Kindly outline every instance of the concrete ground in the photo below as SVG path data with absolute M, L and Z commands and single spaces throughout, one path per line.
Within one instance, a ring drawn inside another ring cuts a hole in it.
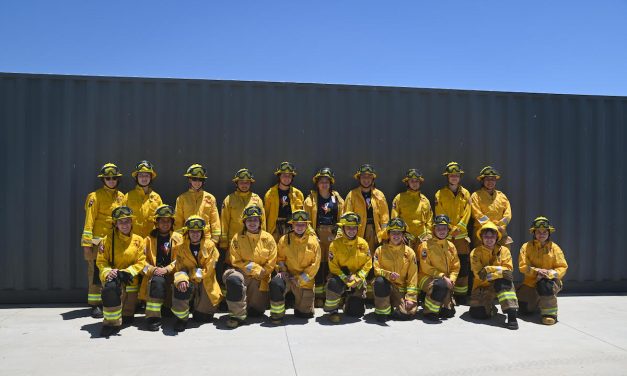
M 76 306 L 55 307 L 39 306 L 31 308 L 0 306 L 0 375 L 91 375 L 95 374 L 120 375 L 174 374 L 283 375 L 382 375 L 386 374 L 507 375 L 527 375 L 541 373 L 577 375 L 627 375 L 627 296 L 564 296 L 559 298 L 560 322 L 552 327 L 540 326 L 538 316 L 521 319 L 519 331 L 503 329 L 504 315 L 485 322 L 477 322 L 469 317 L 465 306 L 458 307 L 456 317 L 438 324 L 427 324 L 419 318 L 408 322 L 376 323 L 370 308 L 364 320 L 345 320 L 340 324 L 330 324 L 319 309 L 315 318 L 308 321 L 293 318 L 289 313 L 286 326 L 275 327 L 262 319 L 251 320 L 251 324 L 232 330 L 225 328 L 226 314 L 218 314 L 215 322 L 201 325 L 193 324 L 183 333 L 177 334 L 171 330 L 172 319 L 166 319 L 166 328 L 159 332 L 143 331 L 144 318 L 137 314 L 134 325 L 123 329 L 120 334 L 107 339 L 98 337 L 100 322 L 89 317 L 87 308 Z

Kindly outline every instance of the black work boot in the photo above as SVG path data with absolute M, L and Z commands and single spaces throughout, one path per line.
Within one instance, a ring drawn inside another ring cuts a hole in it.
M 105 338 L 107 338 L 112 335 L 117 333 L 119 331 L 119 327 L 115 326 L 113 326 L 103 325 L 100 332 L 100 337 Z
M 192 320 L 196 322 L 205 323 L 211 322 L 213 318 L 213 314 L 202 313 L 197 311 L 196 310 L 193 314 Z
M 296 309 L 294 309 L 294 317 L 298 318 L 309 319 L 314 317 L 314 313 L 308 313 L 302 312 Z
M 388 316 L 386 315 L 376 313 L 375 316 L 377 321 L 383 323 L 387 321 Z
M 161 325 L 161 318 L 155 317 L 151 317 L 147 318 L 147 330 L 150 331 L 158 331 Z
M 507 317 L 506 328 L 512 330 L 517 330 L 519 327 L 517 320 L 517 313 L 515 309 L 511 309 L 506 312 L 507 313 Z
M 456 312 L 454 308 L 449 309 L 447 308 L 442 307 L 440 310 L 439 315 L 440 318 L 445 319 L 452 318 L 455 316 L 455 312 Z
M 123 316 L 122 319 L 122 324 L 125 325 L 129 325 L 133 324 L 134 321 L 134 317 L 132 316 Z
M 428 313 L 424 312 L 423 315 L 423 316 L 426 321 L 433 322 L 439 322 L 440 320 L 438 316 L 438 314 L 432 313 Z
M 92 318 L 100 319 L 103 318 L 103 312 L 101 307 L 99 306 L 92 306 L 90 314 Z
M 466 295 L 454 295 L 454 298 L 457 305 L 468 305 L 468 296 Z
M 187 320 L 185 320 L 177 319 L 174 325 L 174 331 L 179 332 L 184 332 L 187 326 Z

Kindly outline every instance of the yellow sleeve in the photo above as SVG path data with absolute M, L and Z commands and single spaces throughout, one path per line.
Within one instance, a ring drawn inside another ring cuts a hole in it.
M 267 231 L 266 216 L 265 208 L 264 207 L 264 203 L 259 196 L 259 203 L 257 203 L 257 206 L 261 209 L 262 213 L 261 222 L 261 228 L 263 231 Z
M 409 265 L 407 273 L 406 282 L 406 290 L 405 299 L 410 301 L 417 302 L 418 290 L 417 286 L 418 276 L 418 270 L 416 256 L 413 250 L 409 254 Z
M 476 192 L 471 195 L 471 210 L 473 218 L 479 222 L 482 225 L 489 221 L 489 217 L 485 215 L 482 211 L 480 207 L 479 200 L 479 194 Z
M 348 278 L 341 269 L 338 262 L 338 258 L 339 257 L 335 256 L 336 251 L 334 242 L 331 242 L 330 246 L 329 247 L 329 261 L 328 261 L 330 273 L 339 277 L 344 281 Z
M 95 192 L 92 192 L 87 196 L 85 204 L 85 211 L 86 215 L 85 217 L 84 228 L 81 239 L 81 246 L 85 247 L 89 247 L 93 246 L 92 239 L 93 241 L 93 228 L 94 222 L 98 212 L 98 204 Z
M 349 191 L 349 192 L 346 197 L 344 205 L 344 212 L 342 213 L 350 212 L 354 211 L 354 209 L 352 201 L 352 191 Z
M 382 269 L 379 262 L 379 259 L 382 248 L 380 245 L 376 250 L 374 255 L 373 262 L 374 275 L 377 276 L 381 276 L 389 280 L 389 277 L 391 273 L 392 272 Z
M 178 252 L 178 248 L 183 246 L 178 244 L 173 249 L 177 250 L 175 269 L 174 278 L 174 285 L 177 285 L 182 282 L 189 282 L 190 278 L 184 268 L 184 256 L 182 251 Z
M 425 223 L 425 231 L 428 235 L 432 234 L 433 216 L 433 212 L 431 206 L 431 205 L 427 199 L 427 201 L 426 210 L 424 210 L 423 215 L 424 215 L 423 219 L 423 223 Z
M 229 203 L 229 195 L 224 200 L 222 205 L 221 212 L 221 223 L 222 229 L 220 237 L 219 246 L 222 250 L 228 247 L 228 237 L 227 239 L 228 230 L 230 227 L 230 222 L 231 218 L 229 207 L 228 209 Z
M 381 209 L 379 213 L 379 223 L 380 223 L 382 228 L 388 227 L 387 226 L 387 225 L 390 219 L 389 214 L 389 208 L 386 200 L 382 193 L 381 195 L 380 200 L 380 209 Z
M 304 209 L 307 213 L 308 214 L 310 219 L 313 219 L 313 214 L 314 206 L 313 201 L 311 197 L 311 195 L 310 195 L 305 199 L 304 204 Z M 312 223 L 312 225 L 315 225 L 315 223 Z
M 427 257 L 420 257 L 420 268 L 421 272 L 431 277 L 435 277 L 442 278 L 445 274 L 439 271 L 434 267 L 433 267 L 431 259 L 431 255 L 428 249 L 425 245 L 427 243 L 421 243 L 419 249 L 419 253 L 425 250 L 427 251 Z
M 500 221 L 499 219 L 499 225 L 502 226 L 507 226 L 511 221 L 512 217 L 511 206 L 509 201 L 505 195 L 503 193 L 503 197 L 505 206 L 503 217 Z
M 229 249 L 230 264 L 234 267 L 238 269 L 243 272 L 246 271 L 246 265 L 247 263 L 243 260 L 241 256 L 240 247 L 237 236 L 234 236 L 231 241 Z
M 276 271 L 279 272 L 286 272 L 287 270 L 285 251 L 286 245 L 285 237 L 290 235 L 289 234 L 281 237 L 277 245 L 277 254 Z
M 311 264 L 307 265 L 299 277 L 300 285 L 303 286 L 310 282 L 313 278 L 314 279 L 319 269 L 321 256 L 321 248 L 318 242 L 315 249 L 315 255 L 314 259 Z
M 454 283 L 455 283 L 458 277 L 460 271 L 461 265 L 459 258 L 457 254 L 456 248 L 452 244 L 452 251 L 453 249 L 452 255 L 453 255 L 451 264 L 450 269 L 449 279 Z
M 532 268 L 527 257 L 526 253 L 527 243 L 526 243 L 524 244 L 523 244 L 520 250 L 519 257 L 518 262 L 519 260 L 519 270 L 523 275 L 527 277 L 528 276 L 535 278 L 537 275 L 535 268 Z
M 363 257 L 364 261 L 359 271 L 356 272 L 357 277 L 363 281 L 366 281 L 369 272 L 372 268 L 372 258 L 370 255 L 369 250 L 368 248 L 368 252 L 361 255 Z
M 203 276 L 202 278 L 203 280 L 207 279 L 211 279 L 215 278 L 215 266 L 218 260 L 219 256 L 219 252 L 214 244 L 210 244 L 208 247 L 206 256 L 203 261 L 202 266 L 203 264 L 202 272 Z
M 500 252 L 502 253 L 501 257 L 501 261 L 502 259 L 501 265 L 508 270 L 513 271 L 513 263 L 510 251 L 506 247 L 502 246 L 501 247 L 501 251 Z
M 149 275 L 153 273 L 156 268 L 156 262 L 154 262 L 151 255 L 149 256 L 151 245 L 151 241 L 150 236 L 148 236 L 143 239 L 143 252 L 146 257 L 146 262 L 144 267 L 141 272 L 145 275 Z M 151 265 L 151 261 L 155 263 L 155 265 Z
M 270 246 L 269 252 L 269 256 L 265 263 L 261 266 L 265 271 L 266 272 L 265 277 L 267 278 L 269 277 L 276 266 L 277 256 L 277 247 L 276 243 L 272 237 L 270 237 L 268 241 L 268 242 Z M 258 272 L 257 275 L 259 274 Z
M 442 204 L 439 197 L 440 195 L 440 190 L 439 190 L 435 193 L 434 197 L 435 207 L 435 215 L 444 214 L 445 214 L 445 212 Z
M 467 233 L 467 228 L 471 213 L 471 209 L 470 198 L 467 198 L 466 203 L 463 209 L 463 213 L 460 221 L 457 225 L 457 227 L 463 227 L 465 233 L 466 231 Z
M 96 260 L 96 265 L 100 272 L 100 280 L 104 283 L 108 274 L 114 268 L 110 263 L 112 249 L 111 248 L 111 242 L 106 238 L 102 241 L 104 241 L 104 249 L 102 252 L 98 252 Z
M 184 205 L 183 201 L 182 196 L 178 196 L 176 200 L 175 208 L 174 229 L 176 231 L 180 230 L 184 225 L 185 221 L 183 210 L 183 205 Z
M 556 256 L 554 265 L 552 269 L 557 273 L 557 278 L 562 281 L 568 269 L 568 265 L 566 261 L 562 250 L 557 244 L 553 244 L 555 255 Z
M 213 240 L 215 244 L 218 244 L 220 239 L 221 233 L 221 227 L 220 218 L 217 207 L 217 203 L 215 197 L 211 196 L 212 198 L 212 205 L 210 205 L 209 219 L 211 232 L 211 240 Z
M 392 218 L 396 218 L 400 216 L 401 213 L 400 212 L 399 206 L 400 194 L 397 194 L 393 200 L 392 205 L 391 216 Z
M 146 258 L 142 248 L 141 247 L 137 249 L 136 250 L 136 258 L 135 262 L 131 265 L 124 269 L 134 277 L 141 273 L 141 272 L 146 264 Z
M 335 196 L 338 202 L 338 220 L 339 222 L 339 217 L 344 214 L 344 209 L 345 205 L 344 200 L 340 195 L 339 193 L 335 192 Z
M 470 254 L 470 263 L 472 273 L 476 276 L 479 277 L 479 272 L 483 269 L 484 265 L 482 264 L 480 256 L 476 250 L 477 249 L 473 249 Z

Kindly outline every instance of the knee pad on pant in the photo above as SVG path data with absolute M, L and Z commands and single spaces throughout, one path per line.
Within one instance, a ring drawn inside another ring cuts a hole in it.
M 484 307 L 480 306 L 472 306 L 469 308 L 469 312 L 470 316 L 476 319 L 488 319 L 489 317 Z
M 356 317 L 360 317 L 364 315 L 365 311 L 364 299 L 360 297 L 353 296 L 349 296 L 346 301 L 345 313 L 350 316 Z
M 150 282 L 150 286 L 149 297 L 156 299 L 165 299 L 166 295 L 166 282 L 165 277 L 161 276 L 153 276 Z
M 286 285 L 284 280 L 278 276 L 275 276 L 270 282 L 269 287 L 270 293 L 270 297 L 271 301 L 278 302 L 284 300 L 284 294 L 286 289 Z
M 104 287 L 102 288 L 101 295 L 103 306 L 108 307 L 116 307 L 121 305 L 121 288 L 119 284 L 115 281 L 110 281 L 105 283 Z
M 460 277 L 467 277 L 470 273 L 470 259 L 469 255 L 465 254 L 466 255 L 460 255 L 458 256 L 460 261 L 460 271 L 458 275 Z
M 230 275 L 225 279 L 226 287 L 226 300 L 230 301 L 235 302 L 241 301 L 243 297 L 243 282 L 238 277 L 234 275 Z
M 391 293 L 391 289 L 390 282 L 389 282 L 384 278 L 380 276 L 374 280 L 374 285 L 373 289 L 374 291 L 374 295 L 377 297 L 388 297 Z
M 555 283 L 555 281 L 543 278 L 543 279 L 539 280 L 536 285 L 536 289 L 539 295 L 542 296 L 552 296 Z
M 507 290 L 513 288 L 513 282 L 507 279 L 501 278 L 494 281 L 494 290 L 498 292 L 498 291 Z
M 448 288 L 444 279 L 440 278 L 434 281 L 431 296 L 432 299 L 437 301 L 440 302 L 445 298 L 448 292 Z
M 180 300 L 187 300 L 191 298 L 193 289 L 193 285 L 190 283 L 186 291 L 184 292 L 179 291 L 176 287 L 173 287 L 173 297 Z
M 337 276 L 334 276 L 328 280 L 327 285 L 327 289 L 337 294 L 342 294 L 345 286 L 344 282 Z

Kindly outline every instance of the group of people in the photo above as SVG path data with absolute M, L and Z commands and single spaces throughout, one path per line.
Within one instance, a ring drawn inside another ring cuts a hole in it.
M 418 170 L 409 168 L 403 180 L 408 189 L 393 198 L 391 212 L 385 196 L 374 184 L 378 174 L 371 165 L 363 164 L 354 175 L 359 184 L 344 198 L 334 189 L 335 177 L 330 167 L 321 168 L 313 178 L 314 187 L 306 197 L 293 184 L 296 171 L 290 162 L 282 162 L 276 170 L 277 183 L 268 190 L 263 198 L 252 192 L 253 174 L 245 168 L 236 172 L 232 180 L 236 190 L 225 198 L 220 212 L 214 196 L 202 189 L 208 173 L 201 164 L 192 164 L 184 175 L 189 181 L 189 190 L 178 197 L 174 207 L 163 203 L 161 197 L 150 187 L 157 174 L 151 162 L 141 160 L 132 173 L 137 186 L 125 195 L 119 191 L 120 169 L 112 163 L 105 164 L 98 174 L 104 186 L 88 195 L 85 204 L 86 216 L 82 240 L 88 275 L 88 300 L 93 318 L 103 318 L 101 336 L 109 336 L 132 321 L 139 301 L 145 302 L 147 330 L 160 330 L 162 313 L 176 316 L 174 330 L 185 331 L 189 318 L 202 322 L 210 321 L 224 299 L 228 308 L 227 326 L 234 329 L 246 322 L 248 316 L 261 316 L 269 308 L 270 320 L 279 326 L 285 318 L 287 293 L 293 294 L 294 317 L 313 318 L 314 307 L 323 308 L 331 322 L 340 323 L 343 315 L 363 317 L 368 298 L 374 303 L 374 313 L 378 321 L 412 319 L 421 303 L 424 319 L 434 321 L 455 317 L 455 305 L 468 303 L 470 316 L 477 319 L 488 319 L 498 313 L 493 301 L 498 301 L 507 318 L 505 326 L 510 329 L 518 329 L 517 315 L 540 311 L 544 325 L 557 323 L 557 295 L 568 267 L 561 248 L 549 238 L 555 230 L 547 217 L 536 217 L 531 226 L 532 239 L 521 247 L 518 270 L 525 276 L 522 285 L 515 288 L 510 248 L 513 241 L 506 231 L 512 215 L 508 198 L 495 187 L 501 175 L 491 166 L 484 167 L 477 178 L 482 187 L 471 195 L 460 183 L 464 172 L 458 163 L 452 161 L 444 168 L 445 186 L 435 194 L 435 208 L 421 191 L 424 178 Z M 468 233 L 472 216 L 473 234 Z M 472 275 L 472 292 L 468 292 Z

